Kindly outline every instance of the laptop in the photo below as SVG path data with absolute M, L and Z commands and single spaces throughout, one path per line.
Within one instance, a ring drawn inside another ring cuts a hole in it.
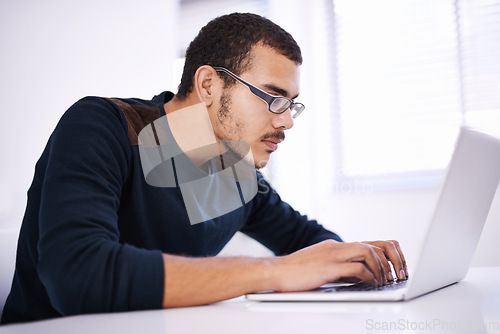
M 297 292 L 275 292 L 271 291 L 248 294 L 246 299 L 257 301 L 401 301 L 415 298 L 453 284 L 463 279 L 468 271 L 492 202 L 500 180 L 500 139 L 463 127 L 460 131 L 454 150 L 426 236 L 421 247 L 420 255 L 408 281 L 395 281 L 388 285 L 377 288 L 366 285 L 363 287 L 332 283 L 311 291 Z

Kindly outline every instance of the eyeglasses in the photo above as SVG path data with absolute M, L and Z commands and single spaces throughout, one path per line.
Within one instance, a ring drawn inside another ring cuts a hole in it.
M 229 75 L 241 83 L 248 87 L 251 92 L 258 97 L 267 103 L 269 111 L 276 114 L 280 114 L 284 112 L 288 109 L 290 109 L 292 118 L 298 117 L 305 108 L 304 104 L 294 102 L 290 99 L 282 96 L 271 95 L 245 81 L 230 71 L 225 68 L 221 67 L 213 67 L 216 71 L 225 73 Z

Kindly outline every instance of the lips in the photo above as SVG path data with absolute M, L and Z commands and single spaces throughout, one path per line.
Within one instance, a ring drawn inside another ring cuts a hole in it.
M 273 151 L 277 150 L 278 146 L 278 144 L 282 141 L 272 140 L 263 140 L 263 143 L 272 151 Z
M 282 142 L 285 138 L 285 136 L 284 132 L 280 131 L 281 132 L 278 132 L 267 134 L 262 137 L 261 138 L 262 142 L 268 147 L 270 151 L 274 151 L 278 149 L 278 144 Z

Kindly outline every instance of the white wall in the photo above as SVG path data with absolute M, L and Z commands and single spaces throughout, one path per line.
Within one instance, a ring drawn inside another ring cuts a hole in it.
M 0 120 L 2 127 L 0 134 L 0 228 L 12 225 L 18 226 L 25 203 L 25 194 L 31 181 L 34 165 L 43 149 L 50 134 L 63 112 L 79 98 L 88 95 L 150 98 L 163 90 L 172 89 L 170 80 L 176 40 L 174 19 L 177 6 L 177 1 L 153 0 L 140 1 L 128 0 L 99 0 L 77 1 L 51 0 L 43 1 L 18 0 L 0 2 L 0 89 Z
M 30 0 L 0 1 L 0 125 L 0 213 L 0 311 L 10 284 L 14 262 L 16 238 L 26 203 L 26 192 L 32 180 L 34 166 L 59 118 L 68 107 L 82 97 L 90 95 L 149 98 L 162 91 L 176 89 L 171 86 L 172 63 L 176 55 L 176 22 L 177 0 L 88 0 L 84 1 L 58 0 L 34 1 Z

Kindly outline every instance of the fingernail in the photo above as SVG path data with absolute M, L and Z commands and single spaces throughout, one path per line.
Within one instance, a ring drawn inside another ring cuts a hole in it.
M 391 271 L 390 270 L 387 274 L 387 276 L 389 280 L 389 281 L 393 281 L 394 279 L 394 278 Z
M 405 269 L 406 278 L 410 277 L 409 276 L 408 270 L 405 266 L 405 268 L 404 271 Z
M 406 275 L 404 270 L 402 268 L 399 273 L 399 279 L 403 280 L 406 279 Z

